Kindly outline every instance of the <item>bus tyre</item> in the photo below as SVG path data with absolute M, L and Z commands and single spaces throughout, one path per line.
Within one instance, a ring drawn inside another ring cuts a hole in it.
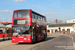
M 8 40 L 10 40 L 10 34 L 8 34 Z
M 3 36 L 3 40 L 5 40 L 4 34 Z
M 36 35 L 36 42 L 38 42 L 38 39 Z
M 46 36 L 47 38 L 47 34 L 46 32 Z
M 35 43 L 33 39 L 32 42 L 33 45 Z
M 45 34 L 44 36 L 44 42 L 45 40 Z

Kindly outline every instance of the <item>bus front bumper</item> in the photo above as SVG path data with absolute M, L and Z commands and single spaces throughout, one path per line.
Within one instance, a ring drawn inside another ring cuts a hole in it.
M 17 37 L 13 36 L 12 39 L 12 43 L 31 43 L 32 41 L 31 36 L 25 36 L 27 37 L 23 36 L 19 36 Z

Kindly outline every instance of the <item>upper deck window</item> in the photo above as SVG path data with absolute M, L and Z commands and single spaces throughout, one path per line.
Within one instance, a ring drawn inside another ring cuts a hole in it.
M 35 17 L 34 15 L 36 14 L 32 13 L 32 18 L 36 18 Z
M 42 21 L 46 21 L 46 18 L 43 16 L 36 13 L 32 12 L 32 18 L 42 20 Z
M 44 17 L 42 19 L 44 22 Z
M 39 17 L 38 15 L 38 19 L 41 19 L 40 15 Z
M 36 13 L 35 15 L 35 19 L 39 18 L 38 17 Z
M 41 19 L 42 21 L 42 17 L 41 15 Z
M 44 18 L 44 21 L 46 21 L 46 18 Z
M 19 11 L 15 11 L 14 14 L 14 18 L 29 18 L 30 16 L 30 11 L 26 10 L 23 10 Z

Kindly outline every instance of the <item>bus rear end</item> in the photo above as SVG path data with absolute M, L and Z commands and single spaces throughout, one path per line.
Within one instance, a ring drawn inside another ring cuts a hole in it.
M 27 9 L 24 9 L 20 10 L 16 10 L 13 12 L 12 25 L 13 30 L 12 31 L 12 43 L 32 43 L 32 34 L 31 30 L 32 32 L 31 25 L 31 10 L 29 9 L 25 10 Z

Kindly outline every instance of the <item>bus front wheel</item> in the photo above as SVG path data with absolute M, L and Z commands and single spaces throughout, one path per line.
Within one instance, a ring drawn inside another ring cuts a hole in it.
M 45 40 L 45 36 L 44 34 L 43 41 Z
M 3 34 L 3 40 L 5 40 L 5 36 Z
M 36 42 L 38 42 L 38 39 L 36 35 Z

